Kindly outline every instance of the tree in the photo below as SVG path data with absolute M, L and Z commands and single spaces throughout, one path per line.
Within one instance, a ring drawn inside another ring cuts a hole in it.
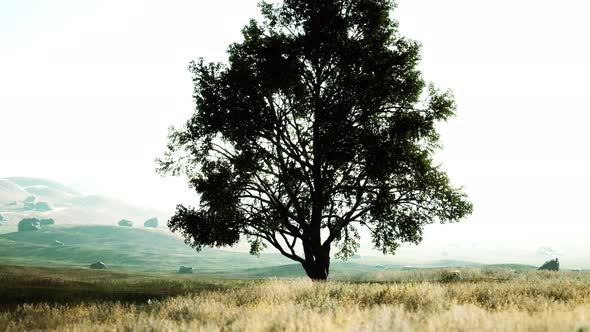
M 399 36 L 397 23 L 389 17 L 395 6 L 391 0 L 333 0 L 315 1 L 285 0 L 279 4 L 259 3 L 264 19 L 261 23 L 252 20 L 243 30 L 243 41 L 229 46 L 229 63 L 192 62 L 189 68 L 193 75 L 196 110 L 184 127 L 170 130 L 168 148 L 157 169 L 163 174 L 186 175 L 192 188 L 201 196 L 197 208 L 179 205 L 168 225 L 173 231 L 183 233 L 187 243 L 196 248 L 234 245 L 244 236 L 251 245 L 251 253 L 257 254 L 269 244 L 287 257 L 301 263 L 310 279 L 321 280 L 328 278 L 332 245 L 337 248 L 336 258 L 349 258 L 359 247 L 359 228 L 369 229 L 375 248 L 392 255 L 402 242 L 420 243 L 424 224 L 438 222 L 455 222 L 471 213 L 472 206 L 460 189 L 452 186 L 446 174 L 432 160 L 433 153 L 439 148 L 436 124 L 455 114 L 455 103 L 452 94 L 426 85 L 417 67 L 420 57 L 418 43 Z

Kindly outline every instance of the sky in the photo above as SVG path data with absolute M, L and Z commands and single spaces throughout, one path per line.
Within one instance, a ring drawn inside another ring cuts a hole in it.
M 590 182 L 588 148 L 590 49 L 588 43 L 590 3 L 584 0 L 493 0 L 400 0 L 392 16 L 399 21 L 402 35 L 423 43 L 421 69 L 426 80 L 454 91 L 458 106 L 457 116 L 438 127 L 444 147 L 436 156 L 456 186 L 463 186 L 474 205 L 474 214 L 458 224 L 427 226 L 422 245 L 402 247 L 399 255 L 436 257 L 471 258 L 476 254 L 489 260 L 523 259 L 543 261 L 544 257 L 534 257 L 539 247 L 549 247 L 571 264 L 584 264 L 590 252 L 589 229 L 586 204 Z M 0 176 L 29 176 L 50 178 L 73 186 L 86 193 L 106 194 L 134 203 L 171 211 L 177 203 L 195 204 L 197 200 L 183 179 L 156 175 L 154 159 L 163 154 L 168 126 L 180 126 L 193 112 L 191 76 L 187 69 L 189 61 L 203 56 L 207 61 L 225 61 L 227 45 L 241 39 L 240 31 L 250 18 L 258 16 L 257 0 L 172 1 L 56 0 L 0 0 Z

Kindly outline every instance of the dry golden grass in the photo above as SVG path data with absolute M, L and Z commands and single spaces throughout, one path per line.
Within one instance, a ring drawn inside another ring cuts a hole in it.
M 445 282 L 435 281 L 445 278 L 445 270 L 389 272 L 390 282 L 352 282 L 332 281 L 324 283 L 314 283 L 304 279 L 290 280 L 278 280 L 223 282 L 216 288 L 191 288 L 190 282 L 179 282 L 189 291 L 182 295 L 173 295 L 153 301 L 129 302 L 99 300 L 80 303 L 50 304 L 46 303 L 24 304 L 0 312 L 0 331 L 58 330 L 63 331 L 257 331 L 447 331 L 590 331 L 590 275 L 585 273 L 567 273 L 533 272 L 517 274 L 507 270 L 490 271 L 477 269 L 463 269 L 460 280 Z

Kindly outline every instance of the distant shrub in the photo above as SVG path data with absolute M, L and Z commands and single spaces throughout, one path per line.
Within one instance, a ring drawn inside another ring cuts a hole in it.
M 461 271 L 457 270 L 445 270 L 441 272 L 440 280 L 443 282 L 448 282 L 457 281 L 461 279 Z

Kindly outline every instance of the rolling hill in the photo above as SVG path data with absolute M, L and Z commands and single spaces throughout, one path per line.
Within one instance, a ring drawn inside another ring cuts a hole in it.
M 199 273 L 221 273 L 243 269 L 273 266 L 289 263 L 290 261 L 277 254 L 265 254 L 260 258 L 244 253 L 210 249 L 206 248 L 198 253 L 179 239 L 163 231 L 124 227 L 94 225 L 92 226 L 48 226 L 39 231 L 9 233 L 0 235 L 0 263 L 9 264 L 41 266 L 86 266 L 97 261 L 103 261 L 109 266 L 117 269 L 160 272 L 176 271 L 180 265 L 192 266 Z M 55 241 L 64 242 L 63 246 L 55 245 Z
M 267 253 L 257 257 L 244 252 L 237 252 L 205 248 L 199 253 L 185 244 L 182 240 L 163 231 L 137 228 L 96 225 L 88 226 L 58 226 L 45 226 L 41 231 L 17 232 L 0 235 L 0 264 L 39 266 L 63 266 L 86 267 L 99 260 L 116 270 L 126 270 L 148 272 L 174 272 L 182 265 L 192 266 L 197 274 L 241 278 L 286 277 L 304 277 L 305 273 L 301 266 L 285 258 L 279 254 Z M 379 266 L 334 260 L 330 268 L 336 274 L 364 273 L 384 270 L 384 266 Z M 61 241 L 64 245 L 56 245 L 54 241 Z
M 15 183 L 7 179 L 0 178 L 0 206 L 4 206 L 12 202 L 16 201 L 20 201 L 26 198 L 29 194 L 25 190 Z
M 203 276 L 231 278 L 302 277 L 306 274 L 301 266 L 276 253 L 263 253 L 259 258 L 248 253 L 205 248 L 200 253 L 188 246 L 180 239 L 162 230 L 100 225 L 76 226 L 46 225 L 40 231 L 17 232 L 0 235 L 0 264 L 8 265 L 80 267 L 87 268 L 91 263 L 102 261 L 115 271 L 127 271 L 169 273 L 177 271 L 181 265 L 194 267 L 195 274 Z M 331 276 L 338 277 L 364 276 L 383 271 L 405 270 L 402 264 L 377 264 L 371 259 L 364 263 L 358 260 L 342 261 L 333 259 L 331 266 Z M 449 261 L 441 261 L 422 266 L 419 268 L 449 267 L 460 266 L 485 267 L 476 263 Z M 518 270 L 535 269 L 531 266 L 517 266 Z M 493 267 L 514 269 L 515 266 L 498 266 Z M 56 245 L 56 241 L 60 241 L 65 245 Z

